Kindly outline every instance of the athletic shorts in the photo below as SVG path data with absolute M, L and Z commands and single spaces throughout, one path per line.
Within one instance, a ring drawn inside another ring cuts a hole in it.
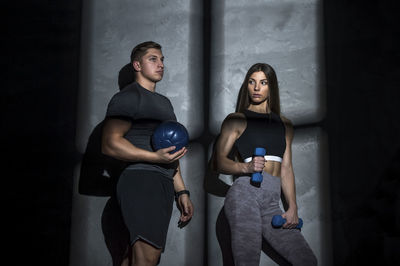
M 125 224 L 129 231 L 130 235 L 130 244 L 132 245 L 139 239 L 148 243 L 155 247 L 164 251 L 169 224 L 173 208 L 174 196 L 174 191 L 173 180 L 164 176 L 160 173 L 154 171 L 126 169 L 120 176 L 117 186 L 117 197 Z

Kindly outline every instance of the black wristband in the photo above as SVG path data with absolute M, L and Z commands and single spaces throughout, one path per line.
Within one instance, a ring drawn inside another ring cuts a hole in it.
M 181 196 L 183 194 L 188 194 L 186 195 L 190 196 L 190 192 L 187 190 L 182 190 L 178 192 L 175 192 L 175 198 L 178 199 L 180 195 Z

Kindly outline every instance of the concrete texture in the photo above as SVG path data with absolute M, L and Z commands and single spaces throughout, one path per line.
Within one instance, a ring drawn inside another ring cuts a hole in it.
M 322 47 L 320 29 L 322 18 L 321 1 L 276 1 L 235 1 L 213 1 L 212 16 L 213 25 L 212 32 L 213 44 L 212 48 L 211 111 L 214 115 L 210 122 L 210 127 L 213 133 L 218 132 L 220 123 L 227 115 L 235 109 L 237 93 L 247 71 L 252 64 L 262 62 L 270 64 L 276 70 L 279 83 L 282 110 L 292 121 L 295 125 L 304 124 L 320 121 L 324 116 L 325 110 L 324 89 L 321 76 L 323 72 L 321 53 Z
M 210 54 L 203 54 L 203 39 L 202 18 L 210 10 L 203 10 L 200 1 L 122 1 L 87 1 L 83 2 L 79 111 L 77 139 L 77 150 L 83 153 L 93 131 L 103 119 L 108 101 L 118 90 L 118 72 L 129 60 L 131 49 L 140 42 L 152 40 L 162 44 L 166 68 L 164 78 L 157 86 L 156 90 L 170 98 L 179 121 L 187 127 L 192 141 L 188 154 L 181 161 L 183 177 L 192 195 L 192 200 L 195 206 L 195 217 L 185 229 L 179 229 L 176 225 L 179 212 L 174 208 L 169 231 L 166 250 L 162 256 L 160 265 L 222 265 L 221 254 L 215 234 L 215 222 L 224 198 L 207 195 L 203 188 L 205 154 L 211 152 L 206 143 L 198 142 L 198 137 L 206 135 L 213 137 L 218 133 L 221 122 L 228 113 L 233 112 L 238 90 L 248 68 L 255 62 L 266 62 L 272 65 L 277 72 L 280 88 L 282 111 L 296 125 L 305 125 L 323 120 L 325 112 L 322 59 L 320 55 L 322 45 L 320 40 L 321 1 L 222 1 L 212 1 Z M 327 190 L 327 180 L 326 135 L 319 128 L 306 128 L 297 130 L 293 150 L 299 212 L 305 223 L 303 233 L 323 265 L 330 265 L 330 241 L 327 205 L 329 201 Z M 111 251 L 106 248 L 109 238 L 106 225 L 117 222 L 118 213 L 110 212 L 111 200 L 107 195 L 90 196 L 79 194 L 78 190 L 80 165 L 77 165 L 74 180 L 70 265 L 77 266 L 81 265 L 92 266 L 112 265 Z M 203 56 L 210 56 L 210 99 L 203 99 Z M 210 106 L 210 121 L 203 121 L 203 113 Z M 263 254 L 262 265 L 274 265 L 271 260 Z M 210 132 L 204 132 L 204 122 L 210 126 Z M 230 176 L 220 176 L 228 184 Z M 103 173 L 107 181 L 108 173 Z
M 165 95 L 172 101 L 178 121 L 186 126 L 192 139 L 199 135 L 202 129 L 202 89 L 201 84 L 202 70 L 201 29 L 202 7 L 199 1 L 173 1 L 92 1 L 83 1 L 82 20 L 81 69 L 77 138 L 77 148 L 79 152 L 84 153 L 89 137 L 96 126 L 103 120 L 108 102 L 112 96 L 118 91 L 118 71 L 129 62 L 132 48 L 140 42 L 151 40 L 161 44 L 165 58 L 165 71 L 163 80 L 157 84 L 157 92 Z M 71 249 L 70 264 L 75 266 L 82 265 L 89 266 L 112 265 L 111 258 L 106 246 L 101 226 L 102 213 L 107 203 L 108 197 L 97 197 L 78 194 L 79 172 L 79 164 L 74 179 L 74 187 L 71 236 Z M 170 233 L 167 244 L 169 248 L 162 260 L 162 265 L 175 265 L 174 260 L 185 260 L 185 256 L 178 256 L 171 250 L 180 250 L 180 253 L 191 255 L 193 251 L 183 250 L 180 245 L 186 233 L 192 235 L 202 231 L 201 219 L 192 223 L 199 229 L 184 229 L 177 232 L 174 226 Z M 203 201 L 196 199 L 196 190 L 192 190 L 193 197 L 196 201 L 201 218 L 201 205 Z M 175 209 L 171 223 L 176 221 L 176 211 Z M 198 249 L 202 249 L 202 241 L 198 240 Z M 201 167 L 197 167 L 197 174 L 201 173 Z M 201 257 L 197 259 L 198 263 L 202 263 Z M 186 169 L 184 162 L 181 168 Z

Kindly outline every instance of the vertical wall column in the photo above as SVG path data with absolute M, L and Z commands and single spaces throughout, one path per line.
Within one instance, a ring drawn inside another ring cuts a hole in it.
M 321 265 L 331 265 L 330 244 L 329 201 L 326 134 L 322 129 L 314 126 L 307 127 L 307 125 L 318 123 L 325 118 L 325 108 L 323 74 L 321 33 L 322 17 L 321 0 L 282 1 L 274 0 L 257 0 L 253 1 L 237 0 L 229 1 L 212 1 L 212 10 L 211 83 L 210 127 L 214 135 L 218 134 L 221 123 L 228 113 L 234 112 L 238 92 L 247 71 L 253 63 L 264 62 L 270 64 L 276 70 L 279 82 L 282 114 L 291 120 L 295 127 L 300 126 L 305 129 L 296 130 L 293 146 L 293 161 L 296 180 L 297 202 L 299 206 L 299 214 L 304 220 L 303 234 L 315 253 Z M 210 194 L 208 198 L 208 238 L 209 258 L 208 265 L 222 265 L 221 253 L 216 239 L 215 224 L 224 199 Z M 261 265 L 276 265 L 273 261 L 263 254 L 261 260 Z M 229 186 L 233 180 L 228 176 L 220 176 Z
M 140 1 L 115 0 L 97 1 L 85 0 L 83 4 L 79 110 L 77 142 L 78 150 L 83 154 L 90 137 L 104 117 L 108 101 L 118 90 L 118 73 L 123 66 L 129 63 L 131 50 L 138 43 L 151 40 L 162 44 L 165 60 L 165 71 L 163 80 L 157 84 L 156 91 L 166 96 L 171 100 L 179 122 L 186 126 L 192 139 L 200 135 L 202 130 L 203 106 L 202 95 L 202 7 L 199 1 L 181 1 L 177 0 L 163 1 L 156 0 Z M 110 212 L 105 209 L 112 205 L 109 196 L 84 195 L 79 193 L 80 165 L 77 165 L 75 173 L 72 218 L 70 266 L 92 266 L 112 265 L 112 260 L 106 244 L 105 220 Z M 191 192 L 197 213 L 192 222 L 185 229 L 179 229 L 176 224 L 179 214 L 175 207 L 167 240 L 167 248 L 161 259 L 160 265 L 203 265 L 203 235 L 204 225 L 201 212 L 204 208 L 204 193 L 200 193 L 202 187 L 196 183 L 203 170 L 203 149 L 198 145 L 192 144 L 186 157 L 180 161 L 184 179 Z M 189 245 L 192 239 L 196 239 L 196 245 Z
M 157 91 L 170 98 L 179 121 L 187 127 L 192 141 L 199 138 L 203 130 L 203 108 L 210 105 L 210 118 L 209 125 L 212 135 L 217 135 L 222 121 L 227 114 L 233 112 L 239 87 L 248 68 L 257 61 L 271 64 L 278 73 L 283 114 L 303 129 L 296 129 L 293 147 L 293 160 L 296 179 L 299 214 L 304 220 L 303 233 L 319 259 L 320 264 L 330 265 L 329 197 L 327 186 L 326 134 L 321 128 L 306 125 L 320 122 L 325 116 L 322 60 L 319 56 L 322 46 L 320 42 L 321 0 L 281 1 L 274 0 L 238 1 L 211 1 L 212 33 L 210 79 L 210 104 L 203 102 L 203 60 L 202 19 L 204 14 L 200 1 L 138 1 L 110 0 L 101 2 L 86 0 L 83 4 L 79 121 L 77 139 L 78 151 L 84 153 L 88 140 L 104 117 L 107 104 L 113 94 L 118 91 L 118 72 L 128 62 L 131 49 L 140 42 L 151 40 L 158 42 L 163 46 L 166 69 L 164 78 L 157 86 Z M 183 177 L 191 192 L 196 212 L 190 224 L 184 229 L 177 228 L 178 210 L 174 209 L 167 240 L 167 248 L 162 257 L 160 265 L 222 265 L 221 254 L 215 234 L 216 219 L 225 198 L 211 195 L 205 200 L 202 183 L 204 174 L 204 143 L 191 142 L 188 154 L 181 161 Z M 105 218 L 110 217 L 105 209 L 111 205 L 109 196 L 80 195 L 78 188 L 80 177 L 78 164 L 75 175 L 72 220 L 70 265 L 112 265 L 110 251 L 106 246 Z M 273 265 L 272 261 L 263 254 L 262 265 Z M 231 185 L 231 177 L 220 175 L 221 180 Z M 207 255 L 208 261 L 204 261 L 204 246 L 208 246 Z

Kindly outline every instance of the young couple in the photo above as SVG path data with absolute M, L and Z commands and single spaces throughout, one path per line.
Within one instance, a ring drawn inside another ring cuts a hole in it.
M 239 92 L 236 112 L 227 116 L 222 125 L 221 132 L 216 144 L 216 163 L 218 172 L 238 176 L 226 196 L 224 210 L 230 226 L 232 242 L 232 252 L 236 266 L 247 265 L 259 265 L 262 238 L 266 239 L 281 255 L 294 265 L 316 265 L 316 258 L 298 229 L 294 229 L 298 223 L 294 176 L 291 157 L 291 145 L 293 137 L 293 129 L 289 120 L 281 116 L 278 83 L 275 72 L 268 64 L 257 63 L 249 69 Z M 174 201 L 176 199 L 181 213 L 180 220 L 185 226 L 192 218 L 194 211 L 189 192 L 186 188 L 181 175 L 179 160 L 187 151 L 185 147 L 174 153 L 168 153 L 176 148 L 171 147 L 153 151 L 150 140 L 154 129 L 164 120 L 177 120 L 171 103 L 165 96 L 155 92 L 156 85 L 164 76 L 164 58 L 160 44 L 149 41 L 137 45 L 131 52 L 131 65 L 135 72 L 135 81 L 114 95 L 108 105 L 102 138 L 102 153 L 129 163 L 118 179 L 116 194 L 124 221 L 130 234 L 130 246 L 126 247 L 125 256 L 122 266 L 138 266 L 157 265 L 164 249 Z M 271 220 L 274 214 L 280 214 L 287 220 L 282 229 L 272 229 Z M 249 183 L 251 174 L 262 171 L 264 180 L 258 188 Z M 285 213 L 279 207 L 281 187 L 289 207 Z M 267 151 L 267 156 L 253 157 L 254 147 L 264 147 Z M 239 160 L 232 160 L 227 156 L 233 147 L 238 150 Z

